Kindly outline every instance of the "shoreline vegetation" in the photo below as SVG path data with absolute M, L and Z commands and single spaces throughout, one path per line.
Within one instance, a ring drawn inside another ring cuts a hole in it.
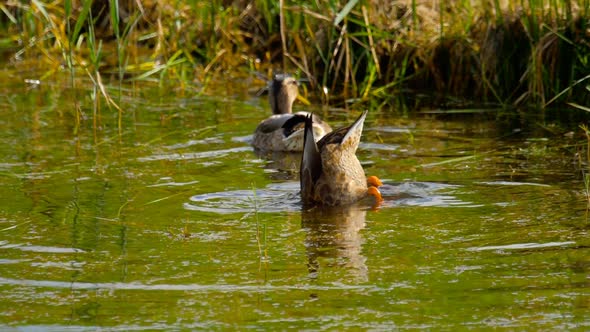
M 376 103 L 383 106 L 392 103 L 392 98 L 403 93 L 425 93 L 441 99 L 467 100 L 504 107 L 529 106 L 538 109 L 566 104 L 586 111 L 590 101 L 590 0 L 453 1 L 433 0 L 263 1 L 259 0 L 165 1 L 142 0 L 94 1 L 55 0 L 51 2 L 10 0 L 0 5 L 0 42 L 3 58 L 15 69 L 36 67 L 48 77 L 60 72 L 70 73 L 72 87 L 76 87 L 76 77 L 91 78 L 96 95 L 102 95 L 107 104 L 119 110 L 112 90 L 117 83 L 120 97 L 122 84 L 131 81 L 153 81 L 160 85 L 183 86 L 195 83 L 206 94 L 210 81 L 247 74 L 268 78 L 273 71 L 295 72 L 308 81 L 310 90 L 324 104 Z

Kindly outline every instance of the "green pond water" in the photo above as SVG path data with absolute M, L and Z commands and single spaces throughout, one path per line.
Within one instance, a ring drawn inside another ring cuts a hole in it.
M 554 120 L 549 112 L 532 117 L 495 111 L 439 114 L 436 109 L 409 113 L 388 109 L 370 109 L 358 154 L 368 174 L 383 178 L 385 202 L 378 210 L 367 206 L 302 211 L 298 193 L 298 155 L 257 156 L 248 142 L 257 123 L 269 114 L 266 97 L 255 96 L 260 83 L 246 80 L 236 87 L 219 87 L 218 97 L 206 97 L 180 90 L 133 86 L 123 88 L 121 132 L 117 128 L 117 112 L 100 100 L 100 113 L 94 115 L 91 91 L 82 85 L 74 92 L 67 83 L 25 82 L 22 74 L 5 74 L 0 87 L 0 329 L 5 330 L 236 330 L 381 330 L 412 329 L 447 330 L 484 329 L 535 330 L 590 330 L 590 247 L 588 207 L 578 154 L 586 155 L 577 121 Z M 307 108 L 319 112 L 335 127 L 351 123 L 362 110 Z M 81 126 L 76 133 L 74 111 L 78 106 L 83 114 Z M 300 102 L 295 110 L 306 109 Z

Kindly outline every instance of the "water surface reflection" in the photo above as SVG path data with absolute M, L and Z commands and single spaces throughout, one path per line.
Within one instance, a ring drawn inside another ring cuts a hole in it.
M 4 97 L 0 152 L 0 197 L 6 197 L 0 209 L 0 330 L 237 330 L 250 329 L 293 330 L 379 330 L 429 328 L 447 330 L 499 328 L 546 330 L 582 329 L 590 325 L 588 311 L 590 239 L 585 185 L 580 171 L 588 166 L 573 156 L 584 156 L 586 138 L 576 124 L 552 125 L 550 117 L 526 118 L 519 116 L 503 121 L 504 115 L 419 115 L 411 110 L 406 117 L 389 109 L 371 109 L 358 154 L 367 174 L 379 176 L 385 183 L 381 190 L 385 200 L 376 212 L 367 205 L 334 210 L 322 208 L 304 210 L 299 197 L 299 154 L 256 154 L 250 145 L 252 131 L 268 113 L 267 99 L 242 101 L 231 97 L 177 99 L 176 94 L 142 88 L 139 97 L 121 99 L 123 132 L 118 131 L 117 112 L 104 112 L 96 128 L 89 117 L 76 126 L 72 114 L 74 99 L 84 114 L 92 117 L 90 99 L 42 85 L 37 89 L 23 92 L 21 83 L 0 93 Z M 336 127 L 349 122 L 350 111 L 328 109 L 325 118 Z M 257 235 L 269 253 L 262 265 Z M 563 136 L 565 129 L 581 135 Z
M 311 278 L 318 278 L 321 272 L 322 261 L 326 264 L 334 264 L 345 269 L 349 275 L 351 280 L 357 282 L 368 282 L 368 270 L 366 264 L 366 258 L 362 253 L 363 238 L 361 230 L 365 228 L 367 210 L 356 205 L 352 206 L 333 208 L 321 208 L 317 207 L 302 211 L 302 228 L 306 231 L 305 245 L 308 262 L 308 267 Z M 328 257 L 329 261 L 321 260 Z

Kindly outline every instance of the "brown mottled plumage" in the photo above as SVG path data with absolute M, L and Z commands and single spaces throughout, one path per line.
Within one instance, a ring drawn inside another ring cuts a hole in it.
M 292 115 L 292 105 L 298 94 L 298 83 L 293 77 L 286 75 L 275 75 L 269 86 L 269 101 L 273 115 L 261 122 L 254 132 L 252 144 L 257 149 L 269 151 L 303 151 L 303 146 L 305 119 L 309 113 L 305 112 L 299 112 Z M 313 129 L 316 139 L 319 139 L 332 130 L 330 126 L 315 115 Z
M 381 181 L 373 176 L 366 178 L 365 173 L 355 153 L 360 142 L 363 126 L 367 110 L 350 126 L 338 129 L 326 135 L 316 143 L 314 139 L 314 133 L 311 129 L 313 124 L 312 116 L 307 117 L 305 125 L 304 148 L 300 171 L 301 194 L 304 204 L 319 204 L 332 206 L 349 204 L 370 196 L 374 196 L 378 203 L 382 201 L 381 195 L 377 187 L 381 185 Z

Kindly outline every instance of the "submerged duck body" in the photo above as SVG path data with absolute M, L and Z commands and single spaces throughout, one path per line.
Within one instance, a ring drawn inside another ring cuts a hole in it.
M 309 205 L 316 204 L 334 206 L 350 204 L 370 196 L 374 197 L 377 203 L 381 202 L 382 198 L 378 188 L 382 183 L 377 177 L 373 176 L 366 178 L 365 173 L 356 155 L 356 151 L 360 142 L 364 121 L 367 114 L 366 111 L 350 126 L 338 129 L 326 135 L 316 143 L 313 129 L 313 119 L 310 115 L 306 118 L 304 136 L 304 148 L 300 171 L 301 196 L 304 204 Z
M 298 82 L 293 77 L 286 75 L 275 75 L 269 86 L 269 101 L 273 115 L 261 122 L 256 129 L 253 136 L 252 144 L 256 149 L 271 151 L 302 151 L 303 147 L 305 122 L 309 113 L 305 112 L 292 113 L 292 105 L 298 94 Z M 313 116 L 314 124 L 312 127 L 316 138 L 318 140 L 332 130 L 329 125 L 316 116 Z

